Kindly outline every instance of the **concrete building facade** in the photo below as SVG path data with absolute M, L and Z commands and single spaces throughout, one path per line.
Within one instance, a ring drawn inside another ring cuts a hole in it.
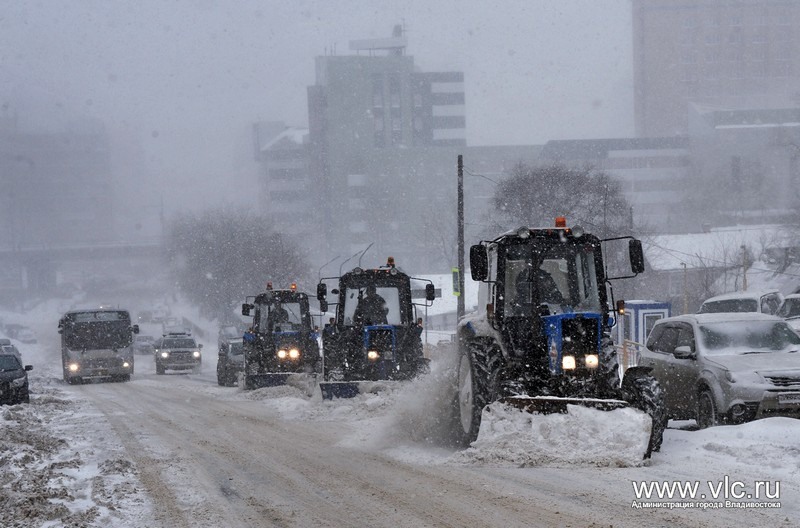
M 721 109 L 762 108 L 784 108 L 800 105 L 800 2 L 791 0 L 633 0 L 633 43 L 635 116 L 636 136 L 643 137 L 683 135 L 688 132 L 688 111 L 690 103 L 716 106 Z

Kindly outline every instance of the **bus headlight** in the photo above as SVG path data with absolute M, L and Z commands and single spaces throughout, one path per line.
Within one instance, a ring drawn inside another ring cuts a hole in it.
M 575 357 L 570 355 L 566 356 L 562 356 L 562 369 L 567 370 L 574 370 L 576 367 Z
M 372 361 L 377 360 L 380 356 L 377 350 L 369 350 L 367 353 L 367 358 Z
M 283 349 L 279 349 L 277 353 L 277 357 L 280 359 L 285 359 L 287 356 L 287 350 Z
M 68 368 L 70 372 L 76 372 L 80 369 L 79 364 L 75 363 L 71 363 Z
M 201 354 L 200 351 L 197 350 L 193 352 L 193 357 L 196 358 L 200 358 Z
M 169 357 L 169 353 L 165 351 L 161 352 L 161 357 L 166 359 L 167 358 Z
M 289 350 L 289 355 L 290 359 L 298 359 L 300 355 L 300 353 L 298 349 L 294 348 Z
M 124 361 L 122 365 L 123 367 L 124 368 L 129 368 L 130 366 L 130 365 L 126 360 L 125 363 Z
M 589 354 L 585 356 L 585 366 L 590 369 L 594 369 L 598 367 L 599 365 L 599 360 L 598 355 L 594 354 Z

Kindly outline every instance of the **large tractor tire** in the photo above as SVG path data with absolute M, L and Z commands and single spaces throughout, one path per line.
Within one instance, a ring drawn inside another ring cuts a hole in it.
M 466 343 L 462 348 L 458 364 L 458 384 L 455 404 L 458 418 L 457 427 L 459 444 L 468 445 L 477 439 L 480 426 L 483 409 L 498 398 L 499 374 L 502 357 L 498 348 L 493 342 L 473 340 Z
M 598 397 L 603 398 L 614 398 L 618 394 L 621 383 L 618 353 L 616 348 L 610 340 L 604 340 L 600 353 L 600 358 L 599 365 L 600 371 L 598 379 Z
M 626 372 L 622 385 L 623 396 L 632 406 L 648 414 L 652 420 L 652 428 L 647 450 L 644 456 L 645 459 L 650 458 L 651 454 L 659 451 L 663 440 L 663 435 L 667 425 L 668 419 L 666 412 L 663 391 L 658 382 L 652 375 L 641 372 Z

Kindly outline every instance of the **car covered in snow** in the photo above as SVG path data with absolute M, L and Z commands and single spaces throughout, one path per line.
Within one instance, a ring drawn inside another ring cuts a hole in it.
M 220 343 L 217 364 L 217 379 L 218 385 L 225 386 L 236 386 L 239 373 L 244 371 L 244 357 L 243 340 L 240 336 L 239 338 L 229 338 L 227 341 Z
M 28 371 L 32 370 L 33 366 L 29 365 L 23 366 L 19 356 L 11 353 L 4 352 L 0 354 L 0 404 L 8 404 L 27 403 L 30 401 L 29 394 Z
M 171 333 L 163 335 L 161 339 L 157 340 L 154 346 L 154 354 L 156 370 L 156 374 L 160 375 L 165 373 L 166 370 L 192 370 L 199 373 L 202 363 L 202 356 L 201 352 L 202 346 L 191 335 L 184 333 Z
M 739 423 L 770 416 L 800 417 L 800 338 L 782 318 L 756 313 L 713 313 L 709 314 L 690 314 L 665 318 L 656 322 L 641 353 L 639 365 L 652 368 L 652 372 L 664 390 L 668 417 L 674 419 L 695 419 L 701 428 L 723 423 Z
M 712 297 L 704 301 L 697 313 L 719 313 L 742 312 L 755 312 L 775 315 L 782 303 L 783 297 L 778 290 L 763 290 L 757 291 L 747 291 L 728 293 Z
M 150 335 L 145 335 L 141 334 L 135 336 L 133 344 L 133 350 L 135 354 L 145 354 L 143 355 L 153 354 L 154 350 L 155 341 L 155 337 Z
M 790 326 L 797 331 L 800 332 L 800 294 L 790 294 L 785 297 L 776 315 L 785 319 Z

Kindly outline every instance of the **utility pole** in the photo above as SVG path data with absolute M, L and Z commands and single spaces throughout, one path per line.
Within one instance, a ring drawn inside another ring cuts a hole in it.
M 463 155 L 459 154 L 457 158 L 457 171 L 458 175 L 457 194 L 458 238 L 458 282 L 459 294 L 457 298 L 457 321 L 461 319 L 465 313 L 464 286 L 464 271 L 465 267 L 464 258 L 464 205 L 463 182 Z
M 747 249 L 745 245 L 740 246 L 742 250 L 743 276 L 743 291 L 747 291 Z
M 683 314 L 688 314 L 688 291 L 687 268 L 687 264 L 682 262 L 683 272 Z

